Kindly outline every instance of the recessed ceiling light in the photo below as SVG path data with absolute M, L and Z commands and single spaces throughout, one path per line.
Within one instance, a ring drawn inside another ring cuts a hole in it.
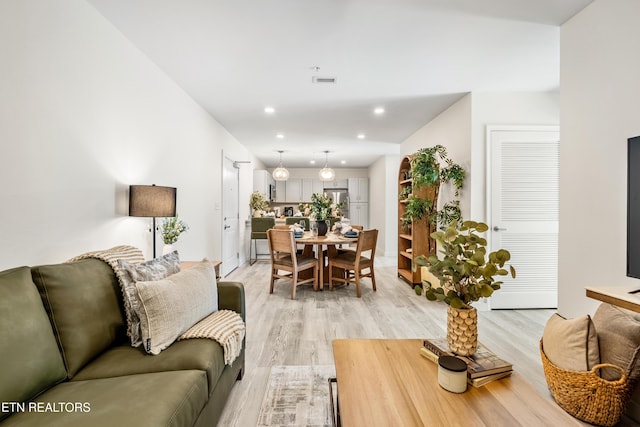
M 346 160 L 341 160 L 341 164 L 346 164 L 347 163 Z
M 276 136 L 278 139 L 282 139 L 284 138 L 284 134 L 280 133 L 276 134 Z
M 314 160 L 310 160 L 309 164 L 310 162 L 310 164 L 314 164 L 317 162 Z
M 385 111 L 386 110 L 382 107 L 378 107 L 374 109 L 374 113 L 378 115 L 380 115 L 384 113 Z
M 271 114 L 275 112 L 275 109 L 272 107 L 265 107 L 264 110 L 265 113 Z
M 357 138 L 360 139 L 364 139 L 366 136 L 367 135 L 361 133 L 357 135 Z

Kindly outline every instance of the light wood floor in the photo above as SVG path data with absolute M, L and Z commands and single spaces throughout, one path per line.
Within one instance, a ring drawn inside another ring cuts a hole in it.
M 419 338 L 444 336 L 446 324 L 446 308 L 444 304 L 429 302 L 423 297 L 418 297 L 406 283 L 397 278 L 394 259 L 381 257 L 376 259 L 377 292 L 372 292 L 370 279 L 363 279 L 362 298 L 356 298 L 354 286 L 338 288 L 331 291 L 314 292 L 310 285 L 298 286 L 296 301 L 290 299 L 291 287 L 288 281 L 276 282 L 274 294 L 268 294 L 270 263 L 261 261 L 251 266 L 242 266 L 224 279 L 244 282 L 247 307 L 247 337 L 246 370 L 242 381 L 237 382 L 227 403 L 219 425 L 244 427 L 256 425 L 271 366 L 284 365 L 333 365 L 331 342 L 337 338 Z M 496 310 L 480 313 L 479 326 L 480 341 L 502 357 L 512 362 L 516 371 L 523 375 L 542 393 L 548 394 L 538 350 L 538 344 L 545 323 L 554 310 Z

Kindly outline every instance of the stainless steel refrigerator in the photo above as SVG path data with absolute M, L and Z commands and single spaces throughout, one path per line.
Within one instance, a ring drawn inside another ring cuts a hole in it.
M 349 193 L 347 188 L 325 188 L 323 192 L 332 198 L 334 203 L 337 204 L 344 202 L 342 210 L 344 218 L 350 218 L 349 213 Z

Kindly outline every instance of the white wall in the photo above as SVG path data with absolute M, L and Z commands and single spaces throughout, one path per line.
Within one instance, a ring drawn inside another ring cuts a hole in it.
M 136 245 L 151 257 L 151 236 L 144 230 L 150 219 L 127 217 L 129 184 L 154 184 L 178 187 L 178 214 L 192 227 L 177 244 L 183 259 L 217 258 L 221 257 L 221 158 L 223 150 L 239 160 L 249 160 L 253 157 L 210 116 L 88 4 L 74 0 L 4 0 L 0 5 L 0 51 L 3 55 L 0 70 L 0 139 L 2 158 L 0 170 L 1 196 L 0 223 L 4 224 L 0 248 L 0 269 L 16 266 L 59 262 L 85 251 L 103 249 L 119 244 Z M 241 174 L 249 183 L 252 179 L 251 168 Z
M 397 256 L 397 201 L 398 187 L 397 180 L 400 161 L 400 156 L 390 155 L 381 157 L 369 167 L 369 189 L 370 193 L 369 206 L 370 228 L 378 228 L 377 255 L 382 255 L 394 257 Z
M 559 310 L 563 315 L 571 317 L 594 311 L 598 303 L 585 297 L 584 286 L 640 286 L 640 281 L 626 277 L 626 220 L 627 138 L 640 135 L 640 125 L 638 101 L 640 97 L 640 55 L 640 41 L 637 30 L 637 22 L 640 15 L 640 3 L 636 0 L 597 0 L 561 27 L 561 112 L 560 193 Z

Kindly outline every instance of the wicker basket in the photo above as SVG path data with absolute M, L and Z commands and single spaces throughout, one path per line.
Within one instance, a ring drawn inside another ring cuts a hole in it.
M 623 369 L 616 365 L 608 364 L 599 364 L 593 367 L 591 371 L 573 371 L 560 368 L 551 363 L 544 352 L 542 339 L 540 345 L 540 351 L 544 372 L 548 386 L 554 398 L 560 407 L 573 416 L 589 423 L 602 426 L 614 426 L 620 419 L 630 395 L 632 388 L 629 380 Z M 613 381 L 605 380 L 597 374 L 598 370 L 604 368 L 612 368 L 618 370 L 621 376 L 619 380 Z

